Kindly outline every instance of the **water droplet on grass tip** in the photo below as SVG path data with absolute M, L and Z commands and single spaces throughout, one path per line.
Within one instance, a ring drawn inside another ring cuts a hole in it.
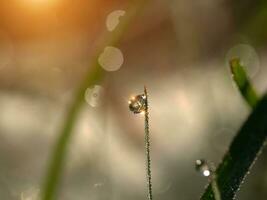
M 203 176 L 208 177 L 211 175 L 211 170 L 209 166 L 207 161 L 202 159 L 198 159 L 200 160 L 196 160 L 195 165 L 196 171 L 200 172 Z
M 129 103 L 129 107 L 130 111 L 131 111 L 135 114 L 140 114 L 138 113 L 144 114 L 145 110 L 146 102 L 146 96 L 143 94 L 139 95 L 138 95 L 131 98 L 128 103 Z

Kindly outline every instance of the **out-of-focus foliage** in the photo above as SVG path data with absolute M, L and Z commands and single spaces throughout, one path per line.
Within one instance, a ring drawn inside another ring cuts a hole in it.
M 105 64 L 111 62 L 111 66 L 119 66 L 117 71 L 109 71 L 102 81 L 97 82 L 95 86 L 89 88 L 83 99 L 84 103 L 73 130 L 73 138 L 69 146 L 70 155 L 65 165 L 63 183 L 59 191 L 59 200 L 108 199 L 145 199 L 145 181 L 143 135 L 143 120 L 131 114 L 128 109 L 128 98 L 132 95 L 138 93 L 145 83 L 150 90 L 151 147 L 153 182 L 155 199 L 197 199 L 203 191 L 204 185 L 208 182 L 194 172 L 194 160 L 204 157 L 218 164 L 234 135 L 249 115 L 250 110 L 233 84 L 228 67 L 227 53 L 234 46 L 245 43 L 255 49 L 261 64 L 251 70 L 254 75 L 248 74 L 261 95 L 267 88 L 266 76 L 267 70 L 264 37 L 264 17 L 252 28 L 244 29 L 250 26 L 252 19 L 258 20 L 264 1 L 195 1 L 191 0 L 169 1 L 157 0 L 149 3 L 137 17 L 124 35 L 120 45 L 113 45 L 123 54 L 117 59 L 105 59 Z M 34 198 L 39 194 L 43 176 L 62 124 L 76 91 L 88 70 L 93 59 L 93 53 L 102 43 L 102 38 L 108 34 L 106 19 L 113 11 L 128 11 L 128 1 L 80 0 L 75 1 L 49 0 L 35 1 L 29 0 L 0 1 L 0 155 L 0 196 L 4 199 L 13 200 Z M 266 161 L 263 155 L 258 161 L 239 194 L 237 198 L 248 200 L 255 198 L 265 200 L 267 184 Z M 94 88 L 103 88 L 101 98 Z

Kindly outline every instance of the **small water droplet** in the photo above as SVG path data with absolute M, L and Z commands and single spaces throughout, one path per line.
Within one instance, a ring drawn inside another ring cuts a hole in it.
M 196 160 L 195 165 L 196 170 L 202 174 L 203 176 L 208 177 L 211 175 L 211 170 L 209 166 L 207 161 L 203 159 L 198 159 L 200 160 Z
M 130 111 L 131 111 L 135 114 L 139 114 L 139 113 L 143 114 L 145 111 L 146 100 L 146 96 L 144 94 L 140 94 L 140 95 L 135 96 L 130 99 L 128 103 L 129 103 L 129 107 Z
M 121 50 L 115 47 L 110 46 L 106 46 L 102 54 L 99 56 L 98 61 L 98 62 L 101 66 L 101 67 L 107 71 L 116 71 L 120 69 L 124 61 L 123 52 L 122 54 Z
M 101 103 L 101 98 L 103 94 L 103 89 L 104 91 L 103 87 L 99 86 L 100 85 L 96 85 L 92 88 L 87 88 L 86 92 L 85 93 L 85 99 L 88 104 L 93 107 L 96 107 L 100 105 Z
M 108 31 L 112 31 L 118 26 L 119 22 L 119 18 L 125 15 L 126 12 L 123 10 L 116 10 L 112 12 L 107 16 L 106 22 L 106 26 L 108 30 Z

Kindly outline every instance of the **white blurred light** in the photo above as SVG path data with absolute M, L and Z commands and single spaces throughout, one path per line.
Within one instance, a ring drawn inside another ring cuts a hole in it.
M 203 175 L 207 177 L 210 176 L 210 171 L 208 170 L 204 170 L 203 173 Z
M 95 183 L 94 186 L 96 188 L 102 187 L 104 184 L 105 183 Z
M 41 199 L 39 197 L 39 189 L 33 188 L 31 188 L 21 193 L 20 198 L 20 200 L 37 200 Z
M 119 19 L 120 17 L 125 15 L 126 12 L 123 10 L 118 10 L 111 12 L 107 17 L 106 22 L 106 26 L 108 30 L 108 31 L 112 31 L 117 27 L 119 23 Z
M 120 69 L 124 61 L 123 53 L 122 53 L 120 49 L 119 49 L 115 47 L 109 46 L 107 47 L 106 47 L 101 55 L 99 56 L 98 61 L 101 66 L 107 71 L 116 71 Z
M 145 115 L 145 111 L 143 111 L 139 114 L 144 115 Z

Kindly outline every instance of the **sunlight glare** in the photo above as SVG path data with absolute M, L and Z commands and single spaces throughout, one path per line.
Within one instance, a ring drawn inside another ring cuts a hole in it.
M 40 4 L 41 3 L 42 4 L 51 2 L 53 0 L 28 0 L 29 3 L 35 3 Z
M 33 8 L 39 7 L 43 8 L 43 6 L 50 6 L 56 3 L 59 0 L 22 0 L 22 2 L 23 2 L 25 6 L 30 7 L 35 7 Z

